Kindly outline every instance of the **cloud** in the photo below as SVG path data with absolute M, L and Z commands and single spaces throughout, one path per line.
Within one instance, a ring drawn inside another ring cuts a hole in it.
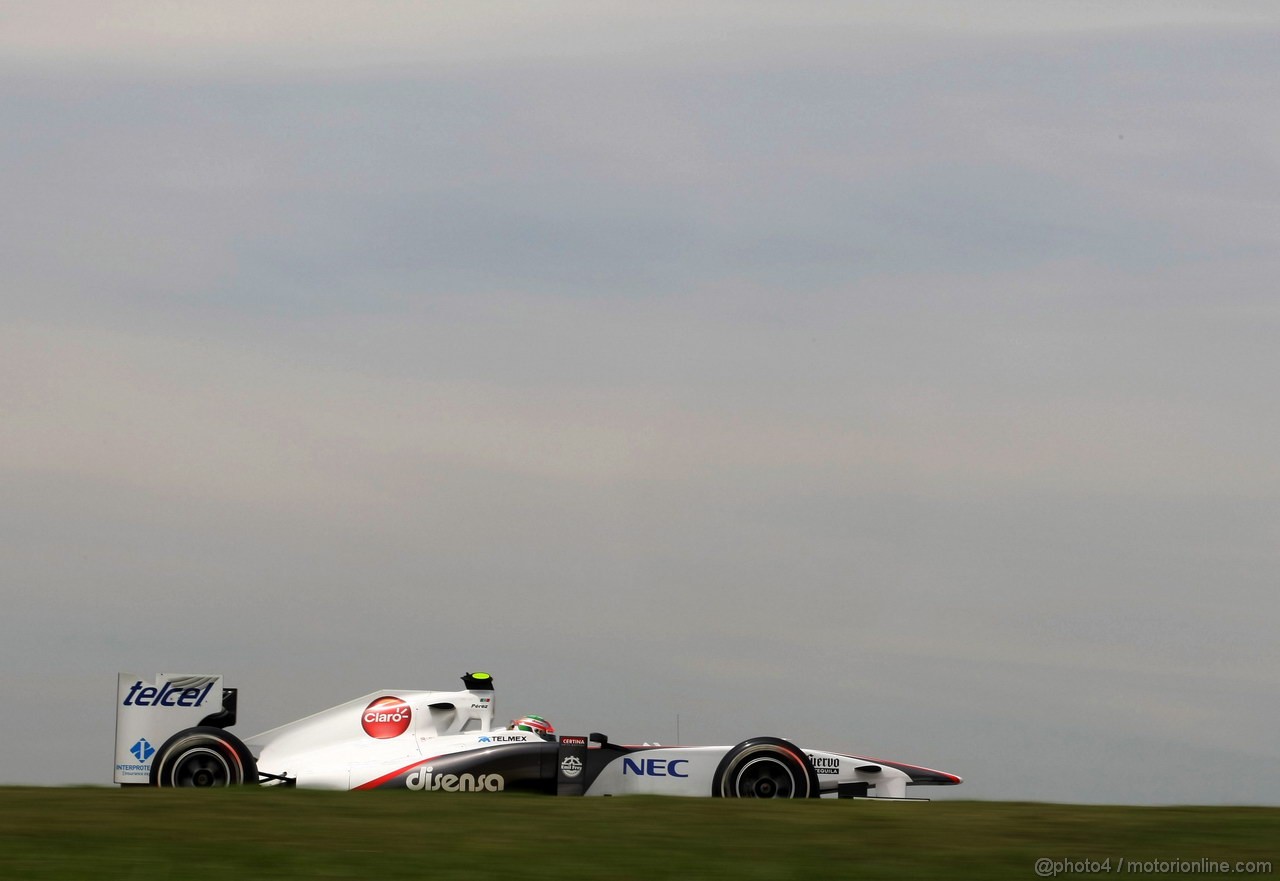
M 811 1 L 782 7 L 768 2 L 655 5 L 638 8 L 622 3 L 587 3 L 565 0 L 533 10 L 522 4 L 506 2 L 464 7 L 426 7 L 413 3 L 288 2 L 211 7 L 197 3 L 172 3 L 161 8 L 136 0 L 86 4 L 72 0 L 60 0 L 10 11 L 3 46 L 10 57 L 58 62 L 83 61 L 179 68 L 237 62 L 246 70 L 382 68 L 419 61 L 477 63 L 516 58 L 588 61 L 647 58 L 659 62 L 694 51 L 705 56 L 754 56 L 772 51 L 792 56 L 814 46 L 871 45 L 886 32 L 942 41 L 972 35 L 1007 36 L 1072 33 L 1132 33 L 1145 29 L 1184 29 L 1209 26 L 1242 28 L 1275 23 L 1270 12 L 1250 3 L 1127 3 L 1122 9 L 1100 1 L 1036 10 L 1009 0 L 961 8 L 947 2 L 861 3 L 856 9 Z
M 557 727 L 648 737 L 678 711 L 692 737 L 729 741 L 772 731 L 826 744 L 850 730 L 856 747 L 957 770 L 979 796 L 1099 800 L 1273 798 L 1221 772 L 1240 758 L 1274 763 L 1274 653 L 1275 349 L 1274 130 L 1258 109 L 1274 90 L 1273 25 L 1257 7 L 1161 3 L 1026 9 L 1023 4 L 704 5 L 680 11 L 612 6 L 438 8 L 309 4 L 277 4 L 232 15 L 195 6 L 30 6 L 7 19 L 0 116 L 16 134 L 2 145 L 5 319 L 0 325 L 0 535 L 15 618 L 4 647 L 6 700 L 67 694 L 42 730 L 84 732 L 114 669 L 220 669 L 245 689 L 244 730 L 268 727 L 385 684 L 443 685 L 480 655 L 515 702 L 555 715 Z M 1128 760 L 1146 750 L 1190 770 L 1177 786 L 1135 792 Z M 37 738 L 48 759 L 0 769 L 11 780 L 77 751 L 60 735 Z M 106 778 L 89 758 L 60 766 L 68 781 Z M 822 694 L 795 684 L 821 670 Z M 36 740 L 16 717 L 5 735 Z M 1101 777 L 1074 773 L 1086 757 Z

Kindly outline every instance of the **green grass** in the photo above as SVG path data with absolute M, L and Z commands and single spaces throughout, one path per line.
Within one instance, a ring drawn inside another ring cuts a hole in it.
M 208 791 L 92 788 L 0 788 L 0 879 L 64 879 L 358 878 L 379 881 L 402 878 L 635 879 L 1011 878 L 1032 879 L 1037 858 L 1084 860 L 1269 860 L 1280 871 L 1280 809 L 1234 807 L 1134 807 L 950 801 L 916 805 L 822 800 L 798 802 L 659 798 L 574 799 L 516 795 L 397 792 L 350 793 L 252 789 Z

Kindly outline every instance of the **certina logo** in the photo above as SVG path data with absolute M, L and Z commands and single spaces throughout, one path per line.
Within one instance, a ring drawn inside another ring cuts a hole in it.
M 649 759 L 633 760 L 629 758 L 623 758 L 623 774 L 660 777 L 666 776 L 684 778 L 690 776 L 680 770 L 680 766 L 688 765 L 688 760 L 671 760 L 651 758 Z
M 390 739 L 403 734 L 409 727 L 411 720 L 411 709 L 405 701 L 397 697 L 385 696 L 372 701 L 365 710 L 362 717 L 362 727 L 366 734 L 377 739 Z
M 123 706 L 149 707 L 198 707 L 203 706 L 212 688 L 212 681 L 201 687 L 176 687 L 169 681 L 158 688 L 144 683 L 139 679 L 130 688 L 122 703 Z
M 822 775 L 838 775 L 840 771 L 840 759 L 833 757 L 815 756 L 809 753 L 808 756 L 817 774 Z
M 406 779 L 406 789 L 416 791 L 475 792 L 481 791 L 498 792 L 504 790 L 505 780 L 500 774 L 485 774 L 475 775 L 466 773 L 458 775 L 452 774 L 435 775 L 431 766 L 427 766 L 409 774 Z
M 570 755 L 564 758 L 560 765 L 561 773 L 568 778 L 574 778 L 580 775 L 583 769 L 583 762 L 579 757 Z
M 155 754 L 155 748 L 144 738 L 140 738 L 129 750 L 139 763 L 145 763 Z

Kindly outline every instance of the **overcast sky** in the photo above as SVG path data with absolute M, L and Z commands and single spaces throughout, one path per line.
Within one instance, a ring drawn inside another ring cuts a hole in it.
M 495 674 L 500 715 L 541 712 L 563 732 L 673 740 L 727 744 L 758 733 L 928 765 L 966 776 L 965 786 L 929 796 L 1105 802 L 1280 803 L 1280 406 L 1280 14 L 1272 3 L 320 3 L 48 3 L 0 6 L 0 583 L 5 609 L 0 647 L 0 783 L 110 783 L 116 671 L 219 672 L 240 690 L 242 736 L 380 688 L 453 688 L 468 669 Z

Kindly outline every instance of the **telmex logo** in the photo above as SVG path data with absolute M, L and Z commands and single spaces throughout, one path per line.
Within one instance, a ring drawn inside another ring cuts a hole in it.
M 172 683 L 167 682 L 160 688 L 144 684 L 140 679 L 131 686 L 123 701 L 123 706 L 152 707 L 198 707 L 203 705 L 213 685 L 212 681 L 202 687 L 190 687 L 186 688 L 174 687 Z
M 411 720 L 411 709 L 407 703 L 398 697 L 386 696 L 374 700 L 366 708 L 362 717 L 362 727 L 366 734 L 376 739 L 390 739 L 403 734 L 409 727 Z
M 633 760 L 629 758 L 623 758 L 623 774 L 661 777 L 666 776 L 684 778 L 690 776 L 686 773 L 682 773 L 677 766 L 689 764 L 687 760 L 671 760 L 651 758 L 649 759 Z

